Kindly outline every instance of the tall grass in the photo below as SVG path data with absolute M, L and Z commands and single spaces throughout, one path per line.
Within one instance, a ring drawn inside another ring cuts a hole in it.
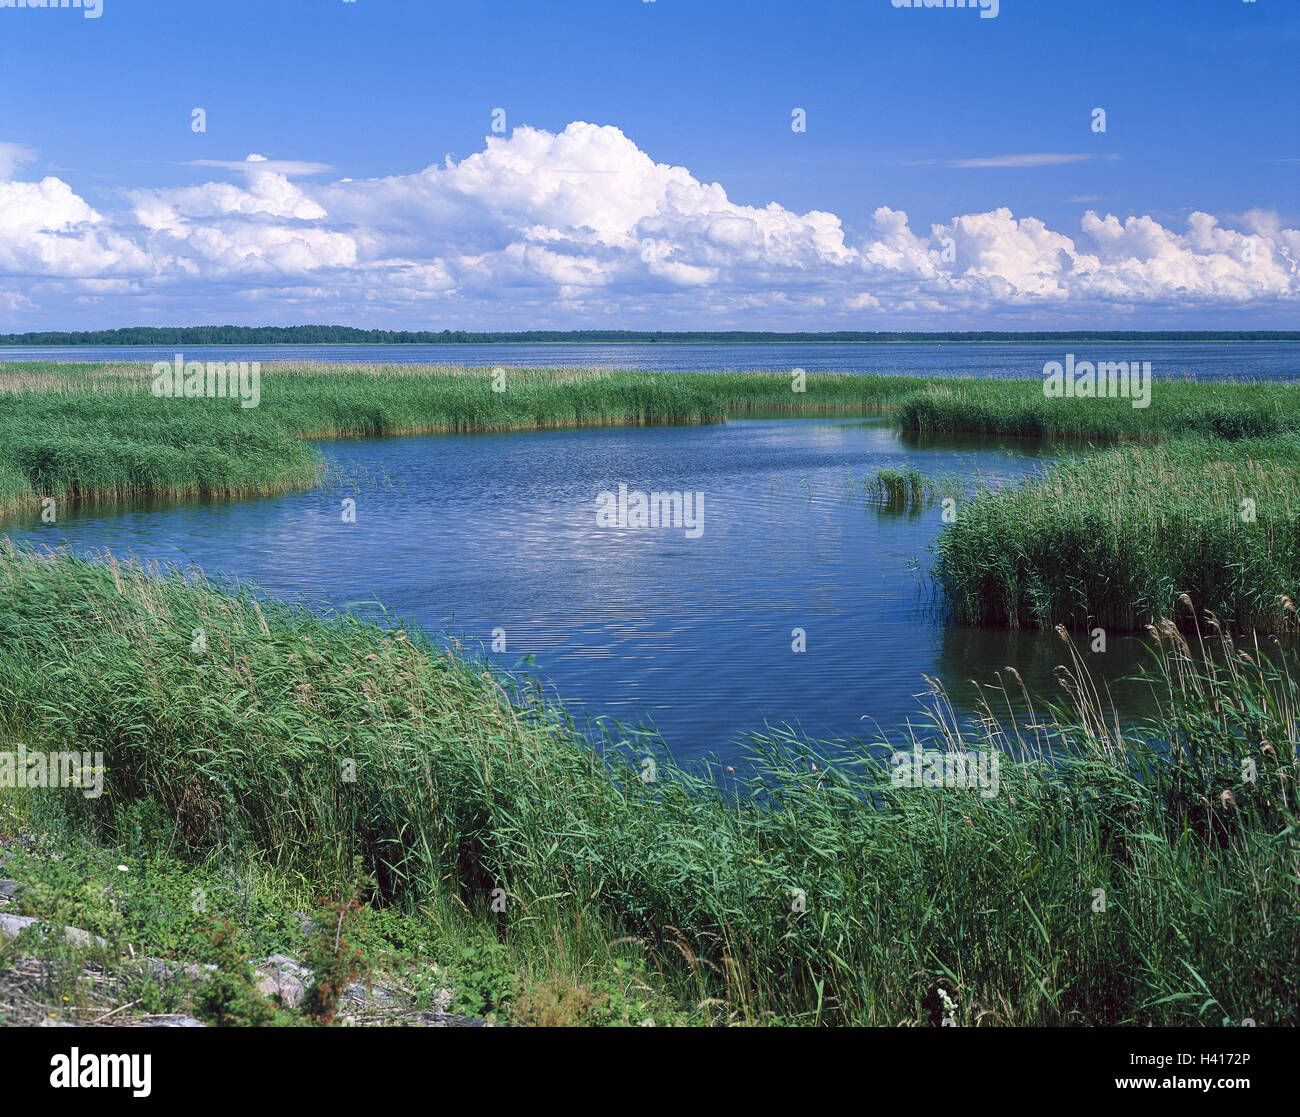
M 969 480 L 953 475 L 927 476 L 912 468 L 882 468 L 869 477 L 863 477 L 860 482 L 863 494 L 892 510 L 918 510 L 944 498 L 958 499 L 978 486 Z M 851 478 L 845 486 L 850 495 L 857 495 L 859 482 Z M 981 477 L 980 482 L 987 483 L 996 479 Z
M 1134 407 L 1131 398 L 1047 398 L 1041 380 L 978 380 L 964 379 L 926 383 L 899 404 L 898 421 L 902 429 L 924 433 L 975 433 L 1005 436 L 1042 437 L 1109 442 L 1128 439 L 1158 440 L 1190 434 L 1231 439 L 1300 432 L 1300 389 L 1286 384 L 1237 382 L 1154 381 L 1148 408 Z
M 1125 437 L 1162 438 L 1195 430 L 1229 438 L 1300 429 L 1300 392 L 1279 385 L 1157 383 L 1151 409 L 1132 409 L 1127 400 L 1046 400 L 1039 382 L 829 374 L 725 373 L 649 373 L 583 369 L 506 369 L 502 380 L 491 370 L 454 367 L 268 363 L 262 370 L 260 406 L 243 409 L 237 400 L 159 399 L 150 394 L 151 366 L 17 362 L 0 369 L 0 513 L 35 508 L 40 498 L 117 500 L 144 497 L 232 497 L 278 491 L 319 481 L 321 465 L 301 439 L 612 425 L 719 423 L 729 415 L 894 414 L 904 430 L 1066 436 L 1104 441 Z
M 1244 628 L 1278 630 L 1294 625 L 1296 615 L 1286 602 L 1300 600 L 1300 439 L 1278 438 L 1232 442 L 1187 438 L 1160 445 L 1116 448 L 1055 465 L 1044 477 L 980 495 L 961 506 L 957 520 L 939 540 L 936 577 L 958 620 L 978 624 L 1136 630 L 1175 614 L 1182 594 Z
M 1017 714 L 963 726 L 937 695 L 933 727 L 849 754 L 771 731 L 753 740 L 754 772 L 683 771 L 661 754 L 654 781 L 641 780 L 644 744 L 599 758 L 559 708 L 508 697 L 500 679 L 409 630 L 385 630 L 346 616 L 323 617 L 189 577 L 73 557 L 36 555 L 5 545 L 0 554 L 0 733 L 29 745 L 103 751 L 107 792 L 98 800 L 67 792 L 69 815 L 108 842 L 149 803 L 169 825 L 171 857 L 201 858 L 254 849 L 312 881 L 334 878 L 358 854 L 394 904 L 439 910 L 454 902 L 510 943 L 545 920 L 636 937 L 683 996 L 736 1021 L 885 1024 L 938 1022 L 938 987 L 955 999 L 961 1024 L 1300 1023 L 1300 836 L 1294 795 L 1299 698 L 1293 664 L 1208 636 L 1199 650 L 1164 630 L 1152 682 L 1167 707 L 1156 723 L 1120 734 L 1080 670 L 1056 713 L 1012 686 L 988 696 Z M 914 743 L 945 749 L 997 749 L 1003 758 L 1000 793 L 893 786 L 879 751 Z M 491 911 L 493 889 L 505 890 L 505 912 Z
M 150 365 L 15 363 L 0 369 L 0 513 L 35 506 L 41 498 L 117 500 L 138 497 L 236 497 L 310 484 L 320 478 L 320 463 L 301 439 L 614 425 L 719 423 L 731 412 L 817 413 L 878 410 L 916 385 L 905 377 L 870 379 L 830 374 L 810 375 L 796 392 L 792 376 L 772 374 L 664 374 L 562 369 L 544 370 L 507 369 L 499 380 L 491 369 L 427 366 L 276 364 L 263 367 L 259 406 L 243 408 L 237 399 L 156 399 L 150 392 Z

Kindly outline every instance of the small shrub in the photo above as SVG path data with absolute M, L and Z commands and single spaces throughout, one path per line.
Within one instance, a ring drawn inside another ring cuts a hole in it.
M 253 969 L 247 957 L 237 949 L 234 927 L 225 919 L 212 919 L 209 926 L 210 960 L 218 967 L 200 987 L 195 996 L 196 1009 L 202 1018 L 214 1026 L 227 1027 L 265 1026 L 275 1022 L 278 1012 L 275 1006 L 258 991 Z
M 338 1001 L 350 983 L 369 974 L 369 967 L 361 949 L 348 939 L 364 922 L 364 909 L 357 897 L 357 889 L 354 885 L 350 895 L 337 902 L 321 901 L 317 924 L 307 943 L 304 961 L 315 977 L 304 1000 L 304 1012 L 317 1023 L 326 1026 L 332 1025 L 337 1013 Z

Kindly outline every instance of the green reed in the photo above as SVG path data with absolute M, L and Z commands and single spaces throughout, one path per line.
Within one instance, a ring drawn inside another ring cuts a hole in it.
M 1068 689 L 1054 699 L 1007 687 L 986 699 L 1016 714 L 965 725 L 936 693 L 933 723 L 886 741 L 820 745 L 771 728 L 754 736 L 744 770 L 682 770 L 649 738 L 594 752 L 561 708 L 513 693 L 506 679 L 409 629 L 381 628 L 350 616 L 323 616 L 179 574 L 68 556 L 43 556 L 5 545 L 0 555 L 0 737 L 38 747 L 103 751 L 107 792 L 98 800 L 63 791 L 70 828 L 113 844 L 148 805 L 162 821 L 170 857 L 211 861 L 250 855 L 310 883 L 340 880 L 354 854 L 377 879 L 387 903 L 416 912 L 462 911 L 465 925 L 508 944 L 525 966 L 579 938 L 635 942 L 683 1004 L 731 1022 L 938 1024 L 940 985 L 956 1001 L 958 1025 L 1297 1023 L 1300 936 L 1296 674 L 1282 654 L 1208 635 L 1193 649 L 1174 629 L 1162 630 L 1150 680 L 1163 712 L 1153 723 L 1120 733 L 1065 644 Z M 943 750 L 996 750 L 1003 761 L 997 795 L 959 788 L 895 788 L 884 753 L 916 744 Z M 644 780 L 646 756 L 658 761 L 654 780 Z M 494 889 L 506 897 L 504 912 L 492 911 Z
M 1127 400 L 1046 400 L 1040 382 L 790 373 L 648 373 L 587 369 L 468 369 L 452 366 L 406 366 L 269 363 L 263 368 L 259 406 L 244 408 L 237 399 L 157 399 L 150 393 L 151 365 L 14 363 L 0 371 L 0 511 L 35 510 L 41 498 L 118 500 L 135 497 L 236 497 L 313 484 L 321 478 L 321 463 L 301 439 L 616 425 L 718 423 L 733 415 L 894 414 L 902 429 L 920 432 L 968 431 L 1110 440 L 1129 437 L 1162 438 L 1198 430 L 1225 438 L 1297 430 L 1300 393 L 1278 385 L 1157 383 L 1150 409 L 1133 409 Z
M 720 423 L 732 412 L 769 411 L 788 414 L 880 410 L 917 383 L 902 377 L 874 380 L 830 374 L 810 375 L 797 392 L 793 376 L 773 374 L 661 374 L 591 370 L 466 369 L 457 367 L 294 364 L 267 364 L 262 370 L 259 406 L 243 408 L 238 399 L 158 398 L 151 394 L 151 365 L 12 363 L 0 370 L 0 511 L 35 510 L 41 498 L 114 500 L 135 497 L 237 497 L 312 484 L 321 478 L 321 464 L 302 440 L 338 437 L 634 425 Z
M 1135 407 L 1131 398 L 1047 398 L 1041 380 L 964 379 L 927 383 L 900 404 L 897 420 L 902 429 L 923 433 L 967 433 L 1112 442 L 1126 439 L 1157 440 L 1191 434 L 1230 439 L 1300 432 L 1300 388 L 1271 382 L 1199 382 L 1184 380 L 1154 381 L 1148 407 Z
M 1182 594 L 1243 628 L 1277 630 L 1295 626 L 1293 601 L 1300 600 L 1300 440 L 1289 438 L 1234 441 L 1188 438 L 1162 444 L 1114 448 L 1055 465 L 1044 475 L 961 503 L 956 520 L 938 542 L 937 580 L 958 619 L 967 623 L 1017 626 L 1136 629 L 1177 614 Z

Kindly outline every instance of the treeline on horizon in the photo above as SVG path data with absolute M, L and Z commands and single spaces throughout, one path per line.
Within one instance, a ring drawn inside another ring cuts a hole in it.
M 541 330 L 504 332 L 452 331 L 396 331 L 323 325 L 249 327 L 225 325 L 181 327 L 132 327 L 108 330 L 59 332 L 55 331 L 0 335 L 0 346 L 115 346 L 155 345 L 178 346 L 225 345 L 359 344 L 379 345 L 430 344 L 544 343 L 552 342 L 593 343 L 719 342 L 777 343 L 784 342 L 936 342 L 1131 341 L 1300 341 L 1300 331 L 967 331 L 963 332 L 867 331 L 794 332 L 724 331 Z

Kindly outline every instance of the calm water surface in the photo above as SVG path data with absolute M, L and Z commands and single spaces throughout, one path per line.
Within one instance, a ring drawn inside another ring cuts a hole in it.
M 226 346 L 182 347 L 203 360 L 445 363 L 472 366 L 542 367 L 591 367 L 659 371 L 805 370 L 928 376 L 966 375 L 1001 378 L 1040 378 L 1044 364 L 1073 352 L 1078 360 L 1151 360 L 1154 378 L 1300 380 L 1300 342 L 1228 343 L 867 343 L 709 344 L 586 344 Z M 173 359 L 177 347 L 109 346 L 101 347 L 0 347 L 0 360 L 95 361 L 152 361 Z
M 930 548 L 942 528 L 940 507 L 891 512 L 849 484 L 889 465 L 1005 482 L 1044 467 L 1051 448 L 983 440 L 910 441 L 879 419 L 735 420 L 724 425 L 431 436 L 321 443 L 320 450 L 349 483 L 264 499 L 104 511 L 69 510 L 56 526 L 27 521 L 4 527 L 14 538 L 202 567 L 207 573 L 256 582 L 272 595 L 411 620 L 470 642 L 499 665 L 534 673 L 584 716 L 657 727 L 680 760 L 713 753 L 733 759 L 743 732 L 784 722 L 815 736 L 872 736 L 922 715 L 926 676 L 942 680 L 960 711 L 976 709 L 972 681 L 993 682 L 995 669 L 1013 664 L 1038 694 L 1060 694 L 1052 674 L 1065 649 L 1054 636 L 968 629 L 945 624 L 929 587 Z M 684 529 L 605 528 L 596 523 L 597 493 L 629 489 L 703 492 L 702 535 L 689 539 Z M 1112 639 L 1107 655 L 1089 657 L 1104 677 L 1117 678 L 1134 670 L 1139 641 Z M 1119 685 L 1120 700 L 1136 710 L 1141 687 Z M 356 523 L 342 522 L 343 498 L 356 500 Z M 488 650 L 497 629 L 505 630 L 505 653 Z M 794 629 L 803 629 L 807 650 L 793 652 Z

